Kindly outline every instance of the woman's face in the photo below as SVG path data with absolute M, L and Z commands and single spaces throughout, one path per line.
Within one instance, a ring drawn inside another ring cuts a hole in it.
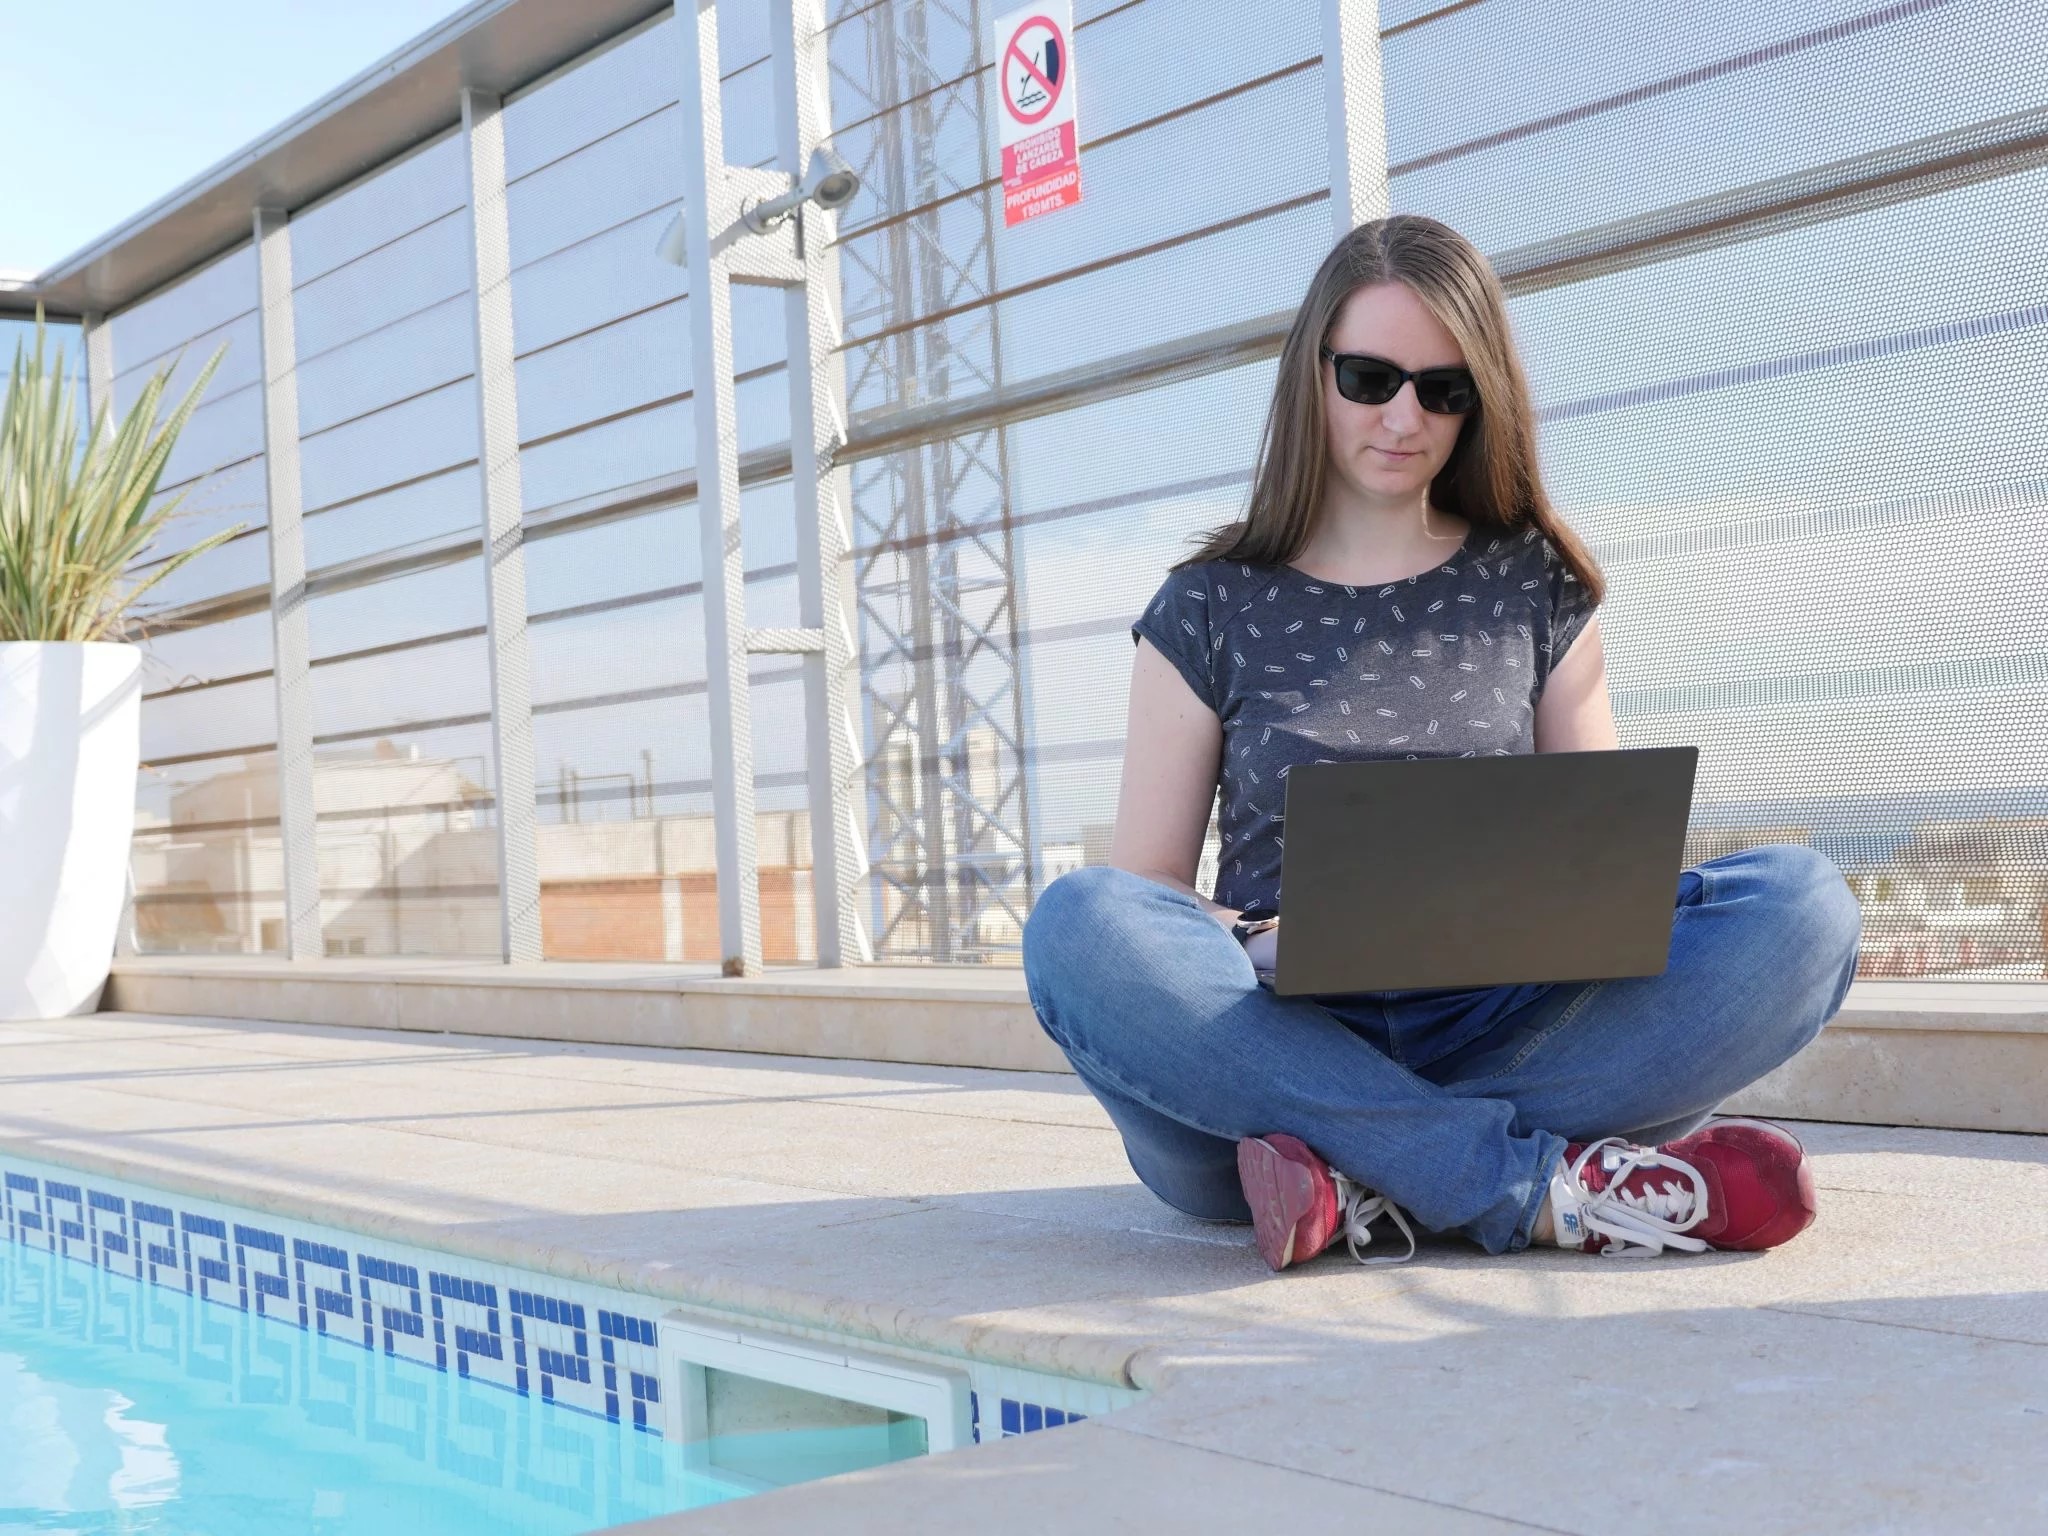
M 1319 360 L 1323 373 L 1325 428 L 1330 473 L 1368 501 L 1407 505 L 1421 496 L 1449 459 L 1467 417 L 1429 413 L 1419 406 L 1412 381 L 1405 381 L 1393 399 L 1376 406 L 1349 401 L 1337 392 L 1332 362 Z M 1335 353 L 1363 353 L 1386 359 L 1409 371 L 1442 366 L 1462 366 L 1466 360 L 1457 342 L 1409 287 L 1395 281 L 1358 288 L 1344 301 L 1325 344 Z

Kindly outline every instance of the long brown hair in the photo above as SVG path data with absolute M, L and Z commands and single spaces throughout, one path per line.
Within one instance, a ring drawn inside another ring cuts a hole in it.
M 1173 568 L 1219 558 L 1266 566 L 1289 563 L 1305 549 L 1322 506 L 1327 465 L 1321 349 L 1347 297 L 1361 287 L 1392 281 L 1406 285 L 1457 340 L 1483 404 L 1467 418 L 1451 455 L 1428 489 L 1430 505 L 1483 527 L 1502 531 L 1538 526 L 1597 604 L 1607 584 L 1589 549 L 1554 510 L 1541 483 L 1529 386 L 1514 347 L 1500 283 L 1482 253 L 1453 228 L 1423 215 L 1400 214 L 1359 226 L 1341 238 L 1318 268 L 1283 345 L 1246 513 L 1240 518 L 1200 536 L 1201 546 Z

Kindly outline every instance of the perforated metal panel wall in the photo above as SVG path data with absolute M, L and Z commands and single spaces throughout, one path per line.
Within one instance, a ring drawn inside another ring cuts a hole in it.
M 467 169 L 460 133 L 447 135 L 291 219 L 302 479 L 308 572 L 317 850 L 324 949 L 329 955 L 496 955 L 499 945 L 499 880 L 483 572 L 475 552 L 420 567 L 395 558 L 434 541 L 474 540 L 481 516 Z
M 1485 4 L 1418 21 L 1384 42 L 1394 206 L 1442 216 L 1479 240 L 1514 289 L 1513 315 L 1539 400 L 1548 483 L 1612 577 L 1605 613 L 1610 682 L 1623 746 L 1698 743 L 1702 760 L 1688 855 L 1698 859 L 1763 842 L 1810 843 L 1841 865 L 1865 906 L 1861 975 L 2041 979 L 2048 929 L 2048 668 L 2037 640 L 2048 601 L 2048 453 L 2034 405 L 2048 379 L 2048 263 L 2037 235 L 2048 215 L 2048 154 L 2040 120 L 2048 71 L 2048 6 L 1947 0 L 1722 7 L 1663 1 L 1576 7 L 1568 30 L 1548 4 Z
M 527 565 L 544 952 L 555 959 L 719 960 L 700 536 L 690 485 L 695 446 L 686 273 L 654 256 L 655 244 L 678 207 L 686 130 L 677 103 L 681 50 L 673 19 L 663 19 L 511 100 L 505 107 L 522 470 L 529 525 Z M 799 670 L 788 657 L 756 662 L 753 691 L 764 951 L 771 964 L 815 957 Z M 736 390 L 742 454 L 788 443 L 785 301 L 779 292 L 743 287 L 733 291 Z M 720 47 L 727 158 L 741 164 L 774 162 L 774 125 L 765 6 L 722 4 Z M 751 485 L 742 500 L 747 621 L 761 627 L 796 624 L 793 518 L 787 481 Z
M 1839 862 L 1866 905 L 1864 974 L 2038 979 L 2048 910 L 2048 672 L 2036 635 L 2048 600 L 2038 399 L 2048 367 L 2040 227 L 2048 207 L 2048 0 L 1775 0 L 1768 4 L 1388 0 L 1380 9 L 1392 202 L 1465 230 L 1501 271 L 1540 410 L 1546 478 L 1612 579 L 1603 624 L 1622 743 L 1701 745 L 1692 859 L 1766 841 L 1809 842 Z M 1190 536 L 1240 509 L 1281 332 L 1334 231 L 1322 0 L 1171 0 L 1075 0 L 1084 201 L 1011 230 L 1001 224 L 989 61 L 994 0 L 832 0 L 828 30 L 835 139 L 865 180 L 839 225 L 870 873 L 862 911 L 882 960 L 1012 964 L 1030 902 L 1062 870 L 1106 857 L 1121 755 L 1131 618 Z M 717 950 L 688 306 L 683 272 L 654 258 L 693 131 L 677 109 L 678 37 L 663 17 L 509 98 L 504 109 L 545 951 L 555 957 L 713 959 Z M 293 217 L 299 371 L 328 933 L 339 951 L 489 952 L 497 903 L 463 155 L 452 137 Z M 235 343 L 179 471 L 217 470 L 208 516 L 262 516 L 253 383 L 253 265 L 242 251 L 115 319 L 120 378 L 194 337 Z M 749 624 L 796 624 L 792 498 L 774 463 L 789 434 L 782 299 L 742 287 L 733 299 Z M 790 657 L 754 662 L 764 930 L 771 962 L 813 954 L 800 683 Z M 210 773 L 262 747 L 268 633 L 254 608 L 178 638 L 194 687 L 151 698 L 149 729 Z M 721 89 L 729 160 L 775 163 L 767 4 L 721 5 Z M 180 602 L 261 583 L 259 538 L 198 562 Z

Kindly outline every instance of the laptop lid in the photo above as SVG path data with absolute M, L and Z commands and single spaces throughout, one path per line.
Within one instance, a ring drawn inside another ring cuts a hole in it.
M 1281 907 L 1274 990 L 1281 995 L 1486 986 L 1661 974 L 1667 961 L 1699 749 L 1690 746 L 1298 765 L 1287 776 Z

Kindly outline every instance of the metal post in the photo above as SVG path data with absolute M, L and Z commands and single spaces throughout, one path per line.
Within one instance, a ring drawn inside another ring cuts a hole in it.
M 859 886 L 868 872 L 861 787 L 864 758 L 851 700 L 858 685 L 859 660 L 854 639 L 855 592 L 850 558 L 851 501 L 849 472 L 835 462 L 847 436 L 844 367 L 840 352 L 840 280 L 834 215 L 811 205 L 800 211 L 803 282 L 786 290 L 792 466 L 800 624 L 821 631 L 823 647 L 803 659 L 807 748 L 806 760 L 818 964 L 827 967 L 874 958 L 860 913 Z M 821 0 L 781 0 L 773 6 L 772 45 L 778 102 L 778 151 L 785 169 L 801 177 L 815 147 L 829 135 L 829 65 Z
M 1331 204 L 1335 235 L 1340 237 L 1359 225 L 1386 216 L 1390 204 L 1378 0 L 1323 0 L 1325 89 L 1328 108 L 1331 169 Z
M 737 976 L 760 974 L 762 963 L 748 657 L 788 653 L 805 657 L 806 674 L 822 668 L 821 687 L 830 690 L 832 648 L 851 660 L 851 638 L 832 639 L 829 624 L 749 631 L 745 619 L 730 285 L 736 281 L 785 288 L 805 284 L 809 269 L 800 249 L 805 221 L 797 215 L 757 232 L 742 221 L 743 208 L 788 195 L 797 179 L 787 172 L 728 165 L 724 160 L 715 0 L 682 0 L 677 9 L 681 57 L 680 106 L 686 127 L 697 125 L 696 143 L 684 159 L 682 218 L 689 278 L 692 373 L 722 971 Z M 804 407 L 807 455 L 798 458 L 797 478 L 817 472 L 816 445 L 821 434 L 836 444 L 839 426 L 818 423 L 816 402 Z M 819 322 L 806 314 L 803 347 L 792 344 L 792 378 L 802 354 L 806 401 L 816 393 L 812 330 Z M 845 879 L 851 864 L 833 831 L 834 878 Z M 821 535 L 844 549 L 844 530 Z M 813 515 L 811 540 L 827 518 Z M 823 607 L 821 595 L 805 614 Z M 821 842 L 814 827 L 814 859 Z
M 104 406 L 109 410 L 108 426 L 113 424 L 113 404 L 112 383 L 113 369 L 111 329 L 103 314 L 88 314 L 83 317 L 82 330 L 86 368 L 87 410 L 89 420 Z
M 469 172 L 470 237 L 475 303 L 476 367 L 493 735 L 500 860 L 501 953 L 508 964 L 541 960 L 542 950 L 522 514 L 502 102 L 494 95 L 465 88 L 460 97 Z
M 92 421 L 103 406 L 108 410 L 106 428 L 110 433 L 113 425 L 112 360 L 111 330 L 103 313 L 88 313 L 81 318 L 81 339 L 84 353 L 87 421 Z M 131 857 L 124 889 L 123 908 L 116 932 L 115 953 L 120 959 L 138 954 L 135 927 L 135 885 Z
M 110 432 L 113 424 L 112 365 L 112 339 L 106 316 L 101 313 L 87 313 L 81 317 L 81 342 L 84 354 L 87 421 L 92 422 L 102 407 L 108 410 L 107 427 Z M 116 932 L 115 955 L 124 959 L 138 952 L 135 929 L 135 883 L 131 856 L 124 887 L 123 907 Z
M 283 210 L 258 208 L 252 219 L 258 258 L 268 541 L 270 559 L 279 818 L 285 893 L 286 954 L 295 961 L 318 957 L 324 953 L 320 908 L 305 550 L 303 537 L 292 266 L 288 217 Z
M 730 287 L 734 219 L 739 211 L 724 161 L 715 0 L 679 0 L 676 24 L 682 47 L 680 101 L 685 134 L 694 141 L 684 157 L 683 208 L 687 245 L 696 454 L 720 935 L 723 975 L 756 975 L 762 970 L 751 715 L 749 705 Z

